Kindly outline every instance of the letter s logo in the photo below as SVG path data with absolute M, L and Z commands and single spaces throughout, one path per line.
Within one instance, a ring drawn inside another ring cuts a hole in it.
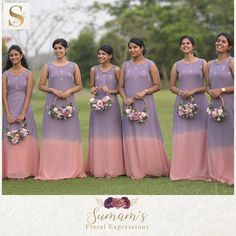
M 15 19 L 11 21 L 10 19 L 9 22 L 9 26 L 19 27 L 20 26 L 24 23 L 24 16 L 18 12 L 15 11 L 17 7 L 19 9 L 22 14 L 22 6 L 18 5 L 14 5 L 9 9 L 9 13 L 14 19 L 15 17 Z

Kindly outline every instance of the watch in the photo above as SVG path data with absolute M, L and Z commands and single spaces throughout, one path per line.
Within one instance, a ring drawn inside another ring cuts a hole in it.
M 223 87 L 222 89 L 221 87 L 221 91 L 222 93 L 226 91 L 227 90 Z

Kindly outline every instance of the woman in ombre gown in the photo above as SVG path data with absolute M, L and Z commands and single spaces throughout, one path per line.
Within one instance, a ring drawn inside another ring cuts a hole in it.
M 52 180 L 81 177 L 85 177 L 85 173 L 83 164 L 82 145 L 80 131 L 80 126 L 78 116 L 78 111 L 75 99 L 74 94 L 82 89 L 81 75 L 79 68 L 75 63 L 71 62 L 66 59 L 66 53 L 68 49 L 67 41 L 63 39 L 56 39 L 52 45 L 56 56 L 56 60 L 45 65 L 42 70 L 39 85 L 39 89 L 42 91 L 47 92 L 47 95 L 44 112 L 43 123 L 42 139 L 40 151 L 40 157 L 39 174 L 36 179 L 47 180 Z M 57 97 L 56 105 L 64 106 L 68 103 L 67 98 L 70 101 L 75 109 L 75 111 L 71 118 L 64 120 L 56 120 L 50 117 L 49 113 L 49 107 L 53 104 L 53 100 Z
M 205 60 L 197 58 L 194 54 L 195 40 L 190 36 L 185 35 L 181 37 L 179 44 L 180 48 L 184 55 L 184 58 L 174 64 L 171 72 L 170 87 L 170 91 L 175 94 L 177 94 L 174 107 L 173 132 L 173 139 L 172 158 L 170 174 L 171 180 L 209 180 L 207 160 L 207 117 L 206 113 L 207 103 L 207 99 L 205 95 L 206 87 L 206 83 L 205 79 L 207 71 L 207 64 Z M 188 102 L 190 100 L 190 96 L 192 96 L 196 102 L 199 108 L 198 112 L 194 118 L 190 119 L 181 119 L 177 113 L 177 105 L 187 100 Z M 177 79 L 178 81 L 178 88 L 177 85 Z
M 135 108 L 140 111 L 143 107 L 143 103 L 142 98 L 145 98 L 147 105 L 147 111 L 149 118 L 142 124 L 131 121 L 125 116 L 123 116 L 122 122 L 124 155 L 126 174 L 133 179 L 139 179 L 146 177 L 169 176 L 169 164 L 163 142 L 162 135 L 157 116 L 153 96 L 152 94 L 156 92 L 160 89 L 160 79 L 158 70 L 154 62 L 149 60 L 144 57 L 145 51 L 145 45 L 142 39 L 136 38 L 132 38 L 128 44 L 129 52 L 132 58 L 132 60 L 123 63 L 120 73 L 120 77 L 119 90 L 124 102 L 124 110 L 126 105 L 129 105 L 135 102 Z
M 209 84 L 208 93 L 213 99 L 213 104 L 220 105 L 221 103 L 219 96 L 223 98 L 227 116 L 225 120 L 218 122 L 208 118 L 208 157 L 209 173 L 211 178 L 222 183 L 234 186 L 234 58 L 229 55 L 233 47 L 233 38 L 227 33 L 222 32 L 216 37 L 215 47 L 217 54 L 217 58 L 208 62 L 209 74 Z
M 113 100 L 112 106 L 108 110 L 100 111 L 95 111 L 91 109 L 90 117 L 89 134 L 88 154 L 88 158 L 86 166 L 87 172 L 96 177 L 114 177 L 125 174 L 123 156 L 122 137 L 121 118 L 121 114 L 117 96 L 118 90 L 118 86 L 119 68 L 111 63 L 113 55 L 113 49 L 108 45 L 102 45 L 98 50 L 98 59 L 101 65 L 97 65 L 91 68 L 91 93 L 95 95 L 96 98 L 102 98 L 108 94 Z
M 36 176 L 38 172 L 39 150 L 38 143 L 37 132 L 30 102 L 34 83 L 32 72 L 30 71 L 26 60 L 19 45 L 12 45 L 8 51 L 8 57 L 2 78 L 2 91 L 4 112 L 3 115 L 3 124 L 2 163 L 2 177 L 12 179 L 21 179 L 32 176 Z M 12 130 L 18 130 L 21 126 L 21 122 L 27 122 L 27 128 L 31 130 L 30 134 L 23 139 L 24 140 L 17 144 L 11 144 L 7 139 L 6 134 L 6 130 L 8 127 Z

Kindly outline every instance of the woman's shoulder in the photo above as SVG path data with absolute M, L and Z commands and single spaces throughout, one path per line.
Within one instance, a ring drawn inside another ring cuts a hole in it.
M 69 65 L 78 66 L 76 62 L 70 61 L 69 60 L 67 64 Z
M 117 71 L 121 68 L 119 66 L 112 64 L 112 66 L 113 70 Z
M 132 64 L 132 60 L 126 60 L 128 61 L 124 61 L 123 64 L 123 65 Z
M 2 77 L 7 77 L 9 73 L 9 69 L 8 69 L 4 71 L 3 71 L 2 75 L 4 76 Z
M 229 57 L 229 63 L 234 63 L 234 57 L 230 56 Z
M 99 68 L 100 65 L 98 63 L 97 65 L 93 65 L 91 68 L 91 70 L 95 70 Z
M 156 63 L 152 60 L 147 58 L 145 58 L 145 62 L 147 63 L 154 64 Z

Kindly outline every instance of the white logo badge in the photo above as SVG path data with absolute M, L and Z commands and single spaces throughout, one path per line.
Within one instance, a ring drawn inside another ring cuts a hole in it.
M 29 29 L 30 23 L 30 4 L 26 2 L 4 2 L 3 5 L 3 28 L 5 29 L 12 30 L 16 30 Z

